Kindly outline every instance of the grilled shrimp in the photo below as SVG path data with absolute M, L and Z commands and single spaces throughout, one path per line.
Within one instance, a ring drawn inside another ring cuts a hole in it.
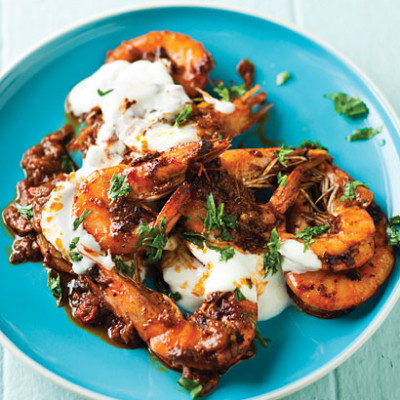
M 205 50 L 202 44 L 183 34 L 166 31 L 154 31 L 124 42 L 115 49 L 108 52 L 106 62 L 110 62 L 118 60 L 125 60 L 132 62 L 142 59 L 146 59 L 152 61 L 156 59 L 167 59 L 172 63 L 171 68 L 173 78 L 175 82 L 183 86 L 186 92 L 190 97 L 194 97 L 198 94 L 197 88 L 204 89 L 210 72 L 214 66 L 214 62 L 210 53 Z
M 193 368 L 198 371 L 223 373 L 230 367 L 236 363 L 248 352 L 255 337 L 255 324 L 257 309 L 257 305 L 249 300 L 237 300 L 233 293 L 213 293 L 208 296 L 200 309 L 187 318 L 170 298 L 158 292 L 153 291 L 138 282 L 121 277 L 115 270 L 110 271 L 99 266 L 97 272 L 93 272 L 88 278 L 92 291 L 104 300 L 106 304 L 113 312 L 117 316 L 127 324 L 135 327 L 142 340 L 146 342 L 151 352 L 173 369 Z
M 314 170 L 321 178 L 321 190 L 317 192 L 317 200 L 325 197 L 326 211 L 324 212 L 318 208 L 318 201 L 315 204 L 312 200 L 313 195 L 312 191 L 302 190 L 291 213 L 299 220 L 304 219 L 320 226 L 322 221 L 330 226 L 330 230 L 324 235 L 314 238 L 309 247 L 318 257 L 322 264 L 322 269 L 330 271 L 340 271 L 359 267 L 366 263 L 374 254 L 374 242 L 375 226 L 372 218 L 366 209 L 373 200 L 373 193 L 365 187 L 357 187 L 354 200 L 342 199 L 346 185 L 352 178 L 345 172 L 330 162 L 324 162 Z M 282 240 L 292 239 L 302 241 L 298 239 L 291 233 L 281 235 Z M 300 231 L 299 221 L 295 226 L 296 233 Z
M 138 228 L 141 222 L 155 224 L 160 221 L 160 215 L 166 217 L 168 232 L 176 221 L 176 209 L 187 201 L 187 192 L 184 187 L 176 192 L 165 205 L 156 221 L 154 211 L 140 203 L 141 201 L 160 198 L 167 195 L 184 181 L 186 170 L 191 162 L 205 162 L 210 160 L 226 149 L 229 144 L 224 140 L 203 145 L 196 143 L 178 147 L 149 160 L 136 161 L 133 165 L 119 165 L 102 169 L 94 172 L 84 181 L 80 185 L 74 197 L 73 210 L 76 216 L 80 217 L 85 211 L 91 213 L 83 220 L 83 225 L 86 231 L 91 234 L 105 251 L 109 250 L 113 254 L 128 254 L 136 250 L 137 241 L 139 233 Z M 113 179 L 120 177 L 121 188 L 125 187 L 125 195 L 121 196 L 114 201 L 109 197 Z
M 290 293 L 295 302 L 307 313 L 324 318 L 332 318 L 350 311 L 369 299 L 388 278 L 393 268 L 395 259 L 392 247 L 387 244 L 386 231 L 387 221 L 380 209 L 379 212 L 375 212 L 376 217 L 376 231 L 374 236 L 375 250 L 371 259 L 359 268 L 338 272 L 325 271 L 323 270 L 298 274 L 290 272 L 285 273 L 286 281 L 290 289 Z

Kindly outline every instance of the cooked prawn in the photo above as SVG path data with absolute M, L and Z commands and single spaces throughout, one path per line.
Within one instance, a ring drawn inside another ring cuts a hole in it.
M 321 218 L 326 218 L 326 223 L 330 226 L 330 230 L 325 234 L 315 238 L 313 243 L 308 247 L 320 258 L 322 265 L 322 269 L 333 271 L 347 270 L 351 268 L 357 268 L 366 263 L 374 255 L 374 240 L 375 228 L 373 220 L 365 208 L 373 201 L 373 193 L 365 187 L 358 187 L 356 191 L 356 198 L 352 200 L 341 200 L 347 183 L 351 181 L 351 177 L 345 172 L 332 163 L 326 162 L 317 167 L 317 171 L 321 174 L 322 179 L 321 183 L 322 193 L 318 192 L 319 197 L 326 195 L 326 213 L 321 212 L 311 199 L 312 195 L 303 190 L 298 200 L 297 207 L 293 208 L 292 215 L 306 217 L 310 223 L 315 218 L 314 225 L 321 225 Z M 281 234 L 281 240 L 296 239 L 293 234 Z M 306 212 L 304 208 L 310 206 L 305 202 L 306 198 L 310 202 L 313 212 Z M 295 233 L 299 231 L 298 225 Z
M 113 254 L 129 254 L 135 250 L 137 244 L 139 224 L 144 223 L 155 223 L 160 221 L 160 215 L 156 222 L 154 212 L 142 204 L 141 201 L 159 198 L 167 195 L 184 181 L 186 171 L 191 162 L 203 162 L 208 161 L 226 149 L 229 144 L 225 141 L 217 141 L 203 146 L 198 143 L 182 146 L 149 160 L 138 160 L 133 166 L 119 165 L 95 171 L 84 181 L 80 185 L 74 197 L 73 210 L 78 218 L 87 210 L 92 212 L 83 221 L 84 227 L 97 241 L 104 250 L 109 250 Z M 171 229 L 176 220 L 176 215 L 171 210 L 171 203 L 175 211 L 187 201 L 187 191 L 183 188 L 172 196 L 159 214 L 167 218 L 167 231 Z M 126 197 L 121 197 L 114 202 L 110 202 L 108 195 L 113 176 L 121 176 L 125 178 L 130 190 Z
M 142 284 L 122 277 L 114 270 L 110 271 L 99 266 L 97 273 L 92 273 L 89 279 L 93 292 L 103 299 L 110 309 L 127 324 L 133 324 L 141 338 L 146 342 L 150 350 L 154 354 L 171 368 L 180 369 L 187 367 L 202 371 L 212 371 L 222 373 L 242 358 L 248 351 L 255 337 L 255 324 L 257 309 L 257 305 L 249 300 L 237 300 L 233 293 L 213 293 L 208 296 L 199 310 L 187 318 L 169 297 L 149 289 Z
M 375 250 L 371 259 L 359 268 L 346 271 L 337 272 L 323 271 L 308 272 L 300 274 L 289 272 L 285 273 L 286 280 L 294 300 L 305 312 L 324 318 L 331 318 L 354 309 L 374 295 L 378 289 L 386 280 L 389 276 L 393 268 L 395 259 L 392 247 L 387 244 L 386 231 L 387 222 L 382 212 L 380 212 L 379 220 L 376 224 L 376 232 L 374 236 L 375 246 Z
M 214 62 L 210 53 L 205 50 L 203 45 L 186 35 L 167 31 L 153 31 L 146 34 L 124 42 L 115 49 L 108 52 L 106 62 L 110 62 L 118 60 L 125 60 L 132 62 L 142 59 L 148 59 L 152 61 L 157 58 L 166 59 L 171 61 L 171 72 L 175 82 L 183 86 L 186 92 L 190 97 L 194 97 L 198 94 L 197 89 L 204 89 L 210 72 L 214 66 Z

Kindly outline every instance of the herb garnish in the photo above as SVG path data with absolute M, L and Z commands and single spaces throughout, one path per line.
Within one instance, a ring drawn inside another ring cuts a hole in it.
M 62 300 L 62 289 L 61 285 L 60 274 L 57 272 L 49 269 L 47 272 L 47 285 L 48 287 L 51 291 L 53 296 L 57 298 L 57 305 L 61 305 L 60 304 Z
M 232 247 L 225 245 L 227 246 L 220 246 L 212 245 L 211 243 L 207 242 L 207 247 L 220 253 L 220 261 L 225 261 L 225 262 L 234 257 L 235 253 L 234 249 Z
M 159 222 L 158 226 L 150 227 L 147 223 L 143 223 L 139 226 L 138 231 L 139 235 L 135 249 L 138 249 L 141 245 L 147 246 L 146 253 L 146 258 L 145 260 L 147 264 L 153 264 L 161 259 L 163 250 L 168 240 L 166 233 L 166 224 L 167 226 L 166 216 L 163 216 Z
M 134 277 L 135 267 L 133 262 L 129 265 L 124 262 L 121 258 L 117 257 L 115 257 L 114 260 L 114 262 L 118 270 L 124 274 L 133 278 Z
M 237 286 L 234 291 L 235 299 L 237 301 L 241 301 L 246 300 L 246 298 L 242 292 Z
M 82 223 L 85 218 L 89 216 L 89 214 L 93 211 L 91 210 L 85 209 L 81 216 L 74 220 L 73 225 L 73 230 L 75 231 Z
M 360 98 L 356 97 L 352 97 L 342 92 L 337 92 L 339 93 L 327 94 L 324 96 L 327 98 L 333 99 L 335 111 L 339 114 L 344 114 L 348 117 L 357 117 L 368 113 L 369 112 L 368 108 L 364 102 Z
M 349 141 L 368 140 L 382 132 L 383 126 L 379 126 L 381 127 L 375 128 L 369 127 L 355 130 L 354 133 L 346 138 Z
M 258 340 L 262 347 L 267 348 L 271 340 L 262 336 L 257 323 L 255 319 L 254 320 L 254 315 L 257 315 L 253 313 L 245 313 L 245 314 L 255 326 L 255 331 L 256 335 L 255 336 L 255 340 Z
M 361 182 L 357 180 L 355 180 L 347 183 L 344 189 L 344 193 L 339 200 L 339 202 L 341 202 L 346 199 L 350 200 L 354 200 L 355 198 L 355 193 L 358 186 L 363 186 L 367 188 L 368 184 Z
M 68 155 L 64 154 L 60 157 L 61 169 L 66 173 L 70 173 L 74 171 L 75 171 L 75 166 L 73 162 Z
M 400 214 L 389 219 L 389 223 L 386 229 L 386 233 L 388 242 L 389 245 L 394 246 L 400 246 L 400 234 L 397 229 L 395 225 L 399 225 L 400 223 Z
M 110 186 L 108 192 L 108 197 L 111 201 L 110 204 L 111 204 L 117 199 L 120 197 L 126 197 L 132 190 L 127 180 L 127 176 L 122 174 L 116 174 L 114 173 L 111 179 Z
M 217 208 L 216 206 L 212 192 L 207 197 L 206 204 L 207 214 L 205 219 L 201 218 L 208 233 L 213 230 L 217 229 L 221 229 L 221 238 L 226 241 L 232 240 L 232 234 L 228 230 L 228 228 L 232 229 L 236 229 L 237 227 L 236 217 L 233 215 L 224 213 L 224 203 L 221 203 Z
M 328 149 L 324 146 L 317 140 L 313 142 L 314 141 L 308 140 L 303 140 L 299 145 L 299 147 L 304 148 L 315 149 L 319 149 L 328 151 Z
M 188 391 L 190 394 L 192 400 L 197 398 L 202 390 L 202 384 L 196 381 L 189 379 L 180 378 L 178 382 L 178 384 Z
M 22 205 L 16 202 L 15 201 L 15 206 L 20 215 L 30 220 L 32 219 L 34 214 L 33 211 L 33 206 L 31 205 Z
M 304 228 L 301 232 L 296 233 L 294 237 L 297 238 L 302 239 L 304 243 L 304 253 L 308 249 L 310 244 L 314 243 L 314 239 L 313 238 L 321 235 L 326 232 L 329 228 L 329 226 L 327 225 L 320 225 L 322 226 L 308 227 Z
M 286 167 L 287 167 L 287 165 L 285 161 L 285 157 L 295 151 L 291 147 L 290 145 L 287 149 L 283 144 L 281 148 L 278 153 L 276 150 L 275 153 L 280 164 Z
M 286 186 L 286 182 L 288 177 L 286 174 L 282 175 L 281 171 L 278 171 L 277 177 L 277 181 L 278 185 L 286 187 L 284 186 Z
M 69 246 L 70 250 L 70 257 L 73 262 L 78 262 L 82 260 L 83 258 L 83 257 L 79 252 L 75 250 L 78 242 L 79 242 L 79 237 L 74 237 L 71 242 Z
M 177 301 L 181 299 L 182 297 L 180 293 L 178 292 L 172 292 L 166 283 L 160 278 L 156 279 L 154 279 L 154 284 L 157 291 L 171 298 L 175 301 Z
M 180 123 L 190 118 L 191 116 L 192 111 L 192 107 L 191 105 L 187 105 L 183 110 L 177 117 L 173 126 L 180 127 Z
M 114 92 L 114 89 L 110 89 L 106 91 L 103 92 L 101 89 L 97 89 L 97 91 L 98 95 L 102 97 L 112 92 L 113 90 Z
M 204 242 L 207 238 L 208 237 L 204 234 L 193 232 L 183 232 L 182 235 L 183 239 L 192 243 L 198 247 L 202 249 L 204 248 Z
M 223 82 L 219 82 L 217 86 L 213 90 L 225 101 L 229 101 L 233 98 L 240 98 L 246 91 L 245 83 L 237 86 L 238 85 L 233 85 L 230 87 L 226 86 Z
M 280 86 L 284 84 L 291 78 L 291 74 L 287 71 L 283 71 L 278 74 L 276 78 L 276 85 Z
M 281 246 L 279 242 L 279 236 L 275 227 L 271 233 L 269 243 L 264 247 L 268 248 L 268 252 L 263 254 L 263 265 L 265 272 L 265 277 L 269 275 L 274 275 L 278 270 L 281 264 L 281 255 L 279 254 L 279 250 Z

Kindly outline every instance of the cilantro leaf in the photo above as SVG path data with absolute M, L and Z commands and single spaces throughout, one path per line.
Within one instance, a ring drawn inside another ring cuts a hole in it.
M 285 161 L 285 157 L 295 151 L 291 147 L 290 145 L 287 149 L 283 144 L 281 148 L 279 151 L 280 152 L 275 152 L 275 153 L 280 164 L 286 167 L 287 167 L 287 165 Z
M 279 250 L 281 246 L 279 242 L 279 236 L 275 227 L 271 233 L 269 243 L 264 247 L 268 248 L 268 252 L 264 253 L 263 258 L 263 265 L 265 272 L 265 277 L 269 275 L 274 275 L 278 270 L 281 264 L 281 256 Z
M 223 82 L 219 82 L 217 86 L 213 90 L 225 101 L 229 101 L 233 98 L 239 98 L 243 95 L 245 94 L 246 90 L 245 84 L 237 85 L 239 86 L 233 85 L 230 87 L 226 86 Z
M 93 211 L 91 210 L 85 209 L 81 216 L 74 220 L 73 225 L 73 230 L 75 231 L 81 225 L 85 218 L 89 216 L 89 214 Z
M 246 298 L 240 289 L 236 287 L 234 291 L 235 299 L 237 301 L 241 301 L 246 300 Z
M 400 234 L 396 228 L 393 224 L 389 224 L 386 228 L 386 232 L 388 244 L 392 246 L 400 246 Z
M 75 166 L 73 162 L 68 155 L 64 154 L 60 157 L 61 169 L 66 173 L 70 173 L 75 171 Z
M 180 378 L 178 382 L 180 386 L 181 386 L 189 392 L 192 400 L 197 398 L 202 390 L 202 384 L 196 381 L 189 379 Z
M 116 174 L 114 173 L 112 177 L 110 182 L 110 186 L 108 192 L 108 198 L 111 200 L 110 203 L 111 204 L 120 197 L 126 197 L 132 190 L 127 180 L 127 176 L 122 174 Z
M 154 284 L 157 291 L 171 298 L 175 301 L 179 301 L 182 297 L 180 293 L 178 292 L 172 292 L 168 285 L 165 283 L 163 279 L 159 278 L 155 279 L 154 280 Z
M 53 271 L 49 269 L 47 272 L 47 286 L 51 291 L 53 296 L 57 298 L 57 305 L 61 305 L 60 304 L 62 300 L 62 289 L 61 285 L 60 274 L 57 272 Z
M 192 107 L 191 105 L 187 105 L 183 110 L 177 117 L 173 126 L 180 127 L 180 123 L 190 118 L 191 116 L 192 111 Z
M 368 108 L 362 100 L 357 97 L 353 97 L 341 92 L 337 92 L 339 93 L 327 94 L 324 96 L 327 98 L 333 99 L 335 111 L 339 114 L 344 114 L 348 117 L 355 117 L 363 115 L 369 112 Z
M 15 201 L 15 206 L 20 215 L 30 220 L 32 219 L 34 214 L 33 211 L 33 206 L 31 205 L 22 205 L 16 202 Z
M 391 224 L 398 225 L 400 224 L 400 215 L 395 215 L 397 216 L 394 216 L 389 219 L 389 223 Z
M 165 216 L 163 216 L 160 221 L 158 226 L 150 227 L 147 223 L 143 223 L 139 226 L 138 231 L 139 235 L 135 249 L 137 249 L 142 246 L 147 246 L 146 253 L 146 258 L 145 260 L 147 264 L 153 264 L 161 259 L 163 250 L 168 240 L 166 233 L 166 228 L 167 222 Z
M 283 176 L 280 170 L 277 175 L 277 182 L 279 186 L 286 186 L 286 182 L 288 177 L 285 173 Z
M 315 149 L 319 149 L 328 151 L 328 149 L 324 146 L 317 140 L 313 142 L 314 141 L 308 140 L 303 140 L 299 145 L 299 147 L 304 148 Z
M 354 200 L 355 198 L 355 193 L 358 186 L 363 186 L 367 188 L 368 184 L 355 180 L 353 181 L 349 181 L 346 185 L 344 191 L 344 193 L 339 200 L 339 202 L 341 202 L 346 199 L 350 200 Z
M 207 196 L 206 205 L 207 213 L 206 218 L 201 218 L 208 233 L 213 230 L 220 229 L 221 231 L 221 238 L 226 241 L 232 240 L 232 234 L 227 229 L 237 229 L 237 224 L 236 217 L 232 215 L 224 213 L 224 203 L 221 203 L 217 208 L 216 206 L 212 192 Z
M 200 248 L 203 248 L 204 246 L 204 242 L 207 238 L 208 237 L 204 234 L 193 232 L 186 232 L 182 233 L 182 238 L 185 240 L 190 242 L 194 244 Z
M 301 232 L 296 233 L 294 237 L 303 240 L 304 244 L 304 253 L 308 249 L 310 244 L 314 243 L 314 242 L 313 238 L 321 235 L 326 232 L 329 228 L 329 226 L 327 225 L 320 225 L 322 226 L 308 227 L 304 228 Z
M 212 245 L 211 243 L 207 243 L 207 247 L 220 253 L 220 261 L 225 261 L 225 262 L 234 257 L 235 253 L 234 249 L 232 247 L 228 246 L 220 246 Z
M 287 71 L 283 71 L 278 74 L 276 78 L 276 85 L 280 86 L 284 84 L 290 79 L 291 79 L 292 75 Z
M 382 132 L 383 126 L 381 126 L 377 128 L 366 127 L 368 128 L 359 129 L 355 130 L 354 133 L 346 138 L 349 141 L 368 140 Z
M 114 92 L 114 89 L 110 89 L 106 91 L 103 92 L 101 89 L 97 89 L 97 91 L 98 95 L 102 97 L 112 92 L 113 90 Z
M 124 262 L 121 258 L 117 257 L 115 257 L 114 260 L 114 262 L 118 270 L 124 274 L 133 278 L 134 277 L 135 267 L 133 262 L 129 265 Z
M 79 252 L 75 250 L 78 242 L 79 242 L 79 237 L 74 237 L 71 242 L 69 246 L 70 250 L 70 257 L 73 262 L 78 262 L 82 260 L 83 258 L 83 257 Z

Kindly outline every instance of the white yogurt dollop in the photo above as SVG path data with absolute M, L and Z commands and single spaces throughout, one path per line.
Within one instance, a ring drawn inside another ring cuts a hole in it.
M 282 256 L 282 271 L 287 272 L 301 273 L 320 270 L 322 266 L 321 262 L 319 259 L 311 249 L 304 250 L 304 244 L 300 242 L 293 239 L 289 239 L 281 244 L 281 247 L 279 251 Z

